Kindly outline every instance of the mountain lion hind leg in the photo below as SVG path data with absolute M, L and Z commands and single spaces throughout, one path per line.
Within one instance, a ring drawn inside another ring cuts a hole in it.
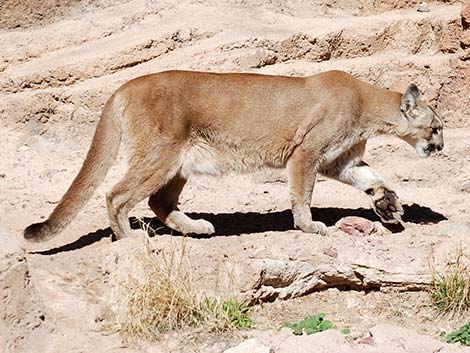
M 162 223 L 175 230 L 184 234 L 213 234 L 215 231 L 214 226 L 209 222 L 202 219 L 198 220 L 191 219 L 181 211 L 180 212 L 177 206 L 179 197 L 187 180 L 178 172 L 168 183 L 152 194 L 149 199 L 148 204 Z
M 362 160 L 365 149 L 366 142 L 364 141 L 354 146 L 332 162 L 321 167 L 320 172 L 325 175 L 355 187 L 365 192 L 370 195 L 374 210 L 384 223 L 399 223 L 404 212 L 396 193 L 390 187 L 386 185 L 384 178 Z
M 138 230 L 131 230 L 128 218 L 129 211 L 139 202 L 148 197 L 157 190 L 165 186 L 166 182 L 171 179 L 176 175 L 177 171 L 178 156 L 170 156 L 168 153 L 164 158 L 152 157 L 160 155 L 157 151 L 146 154 L 142 159 L 137 156 L 131 161 L 127 172 L 120 182 L 118 182 L 106 196 L 108 212 L 112 230 L 115 234 L 117 239 L 142 233 Z

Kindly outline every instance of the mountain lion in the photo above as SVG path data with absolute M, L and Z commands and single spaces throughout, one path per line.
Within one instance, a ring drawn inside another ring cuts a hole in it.
M 330 71 L 307 77 L 289 77 L 232 73 L 225 74 L 181 71 L 169 71 L 139 77 L 124 84 L 107 101 L 82 168 L 66 193 L 45 222 L 30 225 L 24 232 L 24 237 L 31 241 L 43 241 L 52 237 L 69 224 L 92 195 L 117 157 L 120 144 L 124 144 L 128 159 L 128 172 L 107 194 L 106 198 L 111 228 L 118 239 L 132 234 L 127 214 L 139 202 L 149 196 L 149 205 L 159 219 L 167 226 L 182 233 L 210 234 L 214 232 L 214 226 L 208 221 L 191 219 L 177 208 L 179 196 L 188 178 L 194 174 L 222 175 L 228 172 L 250 172 L 264 167 L 287 168 L 292 208 L 295 227 L 307 233 L 327 234 L 325 224 L 313 221 L 310 209 L 311 198 L 317 172 L 356 187 L 370 195 L 374 210 L 384 222 L 395 223 L 400 222 L 403 211 L 396 194 L 376 171 L 362 161 L 367 139 L 382 134 L 395 135 L 412 145 L 420 157 L 427 157 L 434 151 L 443 149 L 443 122 L 432 109 L 422 100 L 420 90 L 412 83 L 404 94 L 375 87 L 341 71 Z

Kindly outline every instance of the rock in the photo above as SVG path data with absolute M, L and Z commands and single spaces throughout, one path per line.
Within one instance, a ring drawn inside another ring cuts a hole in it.
M 254 338 L 247 340 L 238 345 L 238 346 L 230 348 L 224 351 L 224 353 L 274 353 L 274 351 L 269 347 L 262 344 L 258 339 Z
M 388 270 L 384 270 L 379 262 L 370 265 L 351 263 L 329 263 L 315 264 L 299 261 L 287 261 L 271 259 L 253 260 L 252 266 L 257 269 L 259 277 L 251 289 L 251 303 L 268 302 L 278 299 L 284 300 L 301 296 L 316 291 L 331 287 L 346 286 L 365 289 L 376 288 L 396 287 L 409 289 L 414 288 L 420 288 L 432 282 L 432 276 L 427 273 L 409 273 L 409 269 L 399 270 L 395 268 Z
M 24 145 L 18 148 L 18 152 L 22 152 L 29 151 L 30 149 L 30 147 L 26 145 Z
M 339 347 L 346 348 L 348 345 L 343 334 L 337 330 L 331 330 L 333 329 L 309 335 L 303 335 L 297 336 L 293 335 L 286 337 L 277 337 L 269 341 L 269 344 L 274 348 L 274 352 L 279 353 L 288 353 L 293 352 L 297 353 L 320 352 L 343 352 L 343 350 L 338 350 Z
M 264 49 L 257 49 L 254 53 L 250 53 L 239 59 L 239 64 L 242 69 L 259 68 L 264 66 L 273 64 L 277 61 L 277 57 L 273 54 Z
M 371 334 L 376 345 L 379 346 L 395 347 L 398 351 L 413 352 L 442 352 L 444 347 L 448 345 L 447 344 L 427 336 L 421 335 L 411 330 L 396 326 L 384 324 L 380 324 L 371 329 Z
M 463 52 L 459 55 L 459 59 L 462 61 L 466 61 L 470 60 L 470 50 L 468 47 L 466 50 L 462 51 Z
M 470 27 L 470 2 L 467 0 L 463 2 L 461 10 L 461 18 L 462 26 L 464 30 L 468 30 Z
M 470 348 L 467 348 L 460 345 L 451 345 L 429 336 L 419 334 L 411 330 L 392 325 L 381 324 L 374 326 L 366 336 L 361 339 L 354 340 L 352 337 L 346 338 L 340 331 L 333 329 L 309 335 L 285 335 L 271 331 L 254 333 L 262 344 L 270 346 L 275 353 L 299 353 L 322 352 L 361 353 L 388 353 L 431 352 L 443 352 L 447 353 L 460 352 L 470 352 Z
M 352 330 L 348 336 L 349 339 L 353 340 L 357 340 L 361 339 L 364 335 L 364 333 L 358 330 Z
M 323 251 L 324 254 L 331 257 L 336 258 L 338 257 L 338 253 L 336 248 L 332 247 L 327 247 L 329 248 L 325 248 Z
M 357 343 L 362 344 L 364 344 L 374 346 L 375 344 L 374 340 L 372 336 L 368 336 L 366 337 L 365 337 L 361 339 L 359 339 Z
M 336 223 L 335 226 L 337 229 L 347 234 L 362 237 L 360 236 L 370 235 L 374 229 L 373 222 L 361 217 L 350 216 L 343 218 Z
M 390 233 L 389 231 L 378 222 L 373 222 L 364 218 L 360 217 L 353 216 L 349 216 L 339 220 L 335 225 L 336 229 L 353 236 L 360 237 L 368 236 L 372 234 L 384 235 Z
M 49 322 L 50 318 L 32 283 L 28 264 L 23 250 L 19 247 L 19 243 L 15 237 L 7 233 L 0 231 L 0 331 L 2 336 L 0 349 L 4 346 L 8 352 L 12 351 L 31 352 L 22 338 L 26 336 L 45 334 L 50 327 Z M 37 350 L 44 351 L 45 349 L 44 345 L 38 342 Z
M 457 52 L 460 48 L 460 39 L 463 33 L 461 29 L 461 24 L 455 21 L 448 24 L 442 31 L 439 44 L 439 51 L 446 53 L 453 53 Z
M 294 330 L 292 328 L 288 327 L 282 327 L 280 331 L 280 335 L 282 335 L 286 337 L 293 335 Z
M 418 5 L 417 10 L 419 12 L 428 12 L 430 11 L 429 6 L 427 2 L 422 2 Z
M 467 182 L 462 182 L 462 184 L 456 188 L 458 189 L 456 190 L 463 192 L 470 193 L 470 181 L 465 181 Z M 469 32 L 469 48 L 470 46 L 470 30 Z

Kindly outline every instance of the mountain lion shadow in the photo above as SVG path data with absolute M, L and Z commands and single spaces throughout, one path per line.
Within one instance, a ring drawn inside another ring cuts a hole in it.
M 202 218 L 212 223 L 216 231 L 211 235 L 189 235 L 195 238 L 210 238 L 216 236 L 227 236 L 251 233 L 260 233 L 270 231 L 285 231 L 294 229 L 291 209 L 277 212 L 263 213 L 254 212 L 242 213 L 221 213 L 217 214 L 205 213 L 186 213 L 190 218 L 197 219 Z M 311 210 L 314 220 L 323 222 L 328 226 L 332 226 L 343 217 L 352 216 L 362 217 L 374 221 L 380 221 L 372 209 L 359 208 L 351 209 L 331 207 L 321 208 L 313 207 Z M 109 227 L 85 235 L 73 242 L 53 249 L 35 252 L 35 254 L 50 255 L 79 249 L 97 242 L 106 237 L 112 237 L 112 241 L 117 240 Z M 428 207 L 413 204 L 403 206 L 405 213 L 403 217 L 404 222 L 420 224 L 438 223 L 447 219 L 443 214 L 434 211 Z M 144 218 L 143 221 L 132 216 L 129 220 L 132 228 L 137 229 L 148 226 L 152 228 L 150 235 L 170 234 L 180 236 L 181 234 L 167 227 L 156 218 Z M 403 226 L 386 226 L 393 232 L 399 232 L 403 230 Z
M 251 212 L 245 213 L 221 213 L 217 214 L 207 213 L 187 213 L 188 216 L 194 219 L 204 219 L 212 223 L 215 229 L 215 233 L 210 235 L 188 235 L 195 238 L 210 238 L 216 236 L 224 236 L 254 233 L 260 233 L 270 231 L 285 231 L 294 229 L 293 219 L 291 209 L 282 211 L 266 213 Z M 323 208 L 312 207 L 311 212 L 314 220 L 323 222 L 328 226 L 332 226 L 342 218 L 349 216 L 356 216 L 365 218 L 374 221 L 381 221 L 373 210 L 364 208 L 352 209 L 332 207 L 321 207 Z M 416 204 L 403 206 L 405 214 L 402 221 L 419 224 L 437 223 L 447 219 L 445 216 L 427 207 Z M 171 234 L 176 235 L 182 235 L 167 227 L 156 218 L 143 218 L 145 224 L 152 228 L 151 235 Z M 391 225 L 383 224 L 393 232 L 400 232 L 404 230 L 403 225 Z M 131 223 L 133 229 L 141 228 L 142 221 L 134 218 Z

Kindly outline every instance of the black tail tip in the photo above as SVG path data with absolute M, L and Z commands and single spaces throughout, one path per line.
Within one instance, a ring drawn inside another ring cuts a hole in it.
M 31 242 L 38 242 L 46 240 L 47 225 L 46 222 L 41 222 L 43 223 L 38 223 L 32 224 L 25 229 L 23 234 L 25 239 Z

